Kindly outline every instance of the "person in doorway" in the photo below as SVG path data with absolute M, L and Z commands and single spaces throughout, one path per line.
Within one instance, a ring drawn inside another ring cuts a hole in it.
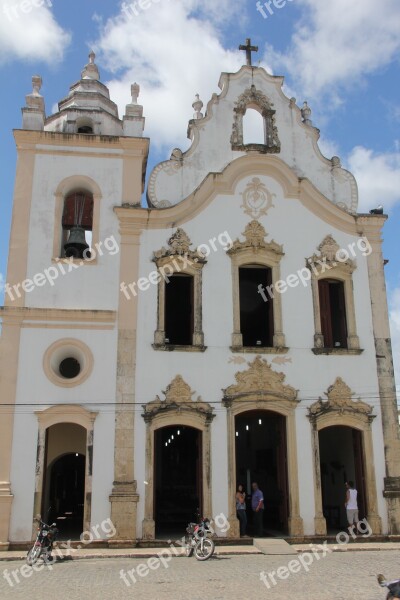
M 354 526 L 357 526 L 359 519 L 358 514 L 357 491 L 354 487 L 353 480 L 345 483 L 346 489 L 346 497 L 345 504 L 348 524 L 349 526 L 349 530 L 354 529 Z
M 262 537 L 263 533 L 263 521 L 264 505 L 264 501 L 263 492 L 259 488 L 257 483 L 253 481 L 252 486 L 252 508 L 253 512 L 254 534 L 255 537 Z
M 244 486 L 240 483 L 237 487 L 236 498 L 236 504 L 237 516 L 239 520 L 240 526 L 240 537 L 244 537 L 246 534 L 247 523 L 246 504 L 245 497 L 246 499 L 246 494 L 244 490 Z

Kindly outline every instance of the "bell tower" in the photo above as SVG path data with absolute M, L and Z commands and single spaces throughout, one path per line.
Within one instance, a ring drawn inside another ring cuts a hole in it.
M 32 79 L 33 88 L 22 110 L 22 128 L 14 131 L 18 155 L 4 310 L 0 367 L 0 544 L 7 545 L 14 495 L 21 493 L 11 479 L 15 427 L 19 426 L 17 405 L 27 400 L 17 393 L 23 370 L 27 381 L 36 380 L 31 387 L 32 421 L 38 443 L 38 457 L 43 455 L 42 438 L 37 433 L 38 422 L 34 407 L 61 405 L 95 406 L 104 395 L 115 411 L 111 419 L 111 428 L 115 427 L 115 439 L 110 435 L 106 459 L 111 461 L 108 476 L 112 518 L 116 526 L 118 539 L 136 538 L 136 504 L 138 500 L 133 470 L 133 413 L 136 324 L 135 300 L 127 306 L 123 295 L 119 294 L 119 282 L 134 280 L 139 258 L 137 238 L 121 228 L 117 213 L 118 206 L 141 207 L 150 140 L 143 136 L 145 122 L 142 106 L 137 103 L 141 87 L 135 82 L 131 88 L 131 98 L 121 119 L 107 87 L 101 82 L 93 51 L 78 81 L 72 84 L 67 95 L 58 104 L 58 111 L 47 117 L 41 79 L 37 74 Z M 66 358 L 81 361 L 81 369 L 87 376 L 65 381 L 60 374 L 58 363 Z M 31 353 L 35 353 L 36 375 L 21 367 L 22 357 Z M 91 505 L 91 488 L 85 491 L 85 515 L 90 523 Z M 40 512 L 42 489 L 35 489 L 34 511 Z M 51 358 L 51 349 L 55 343 L 61 350 Z M 124 401 L 130 409 L 118 409 Z M 122 356 L 124 368 L 116 365 Z M 104 355 L 95 356 L 100 347 Z M 36 473 L 44 466 L 36 465 Z M 32 515 L 27 518 L 30 529 Z M 108 365 L 106 370 L 99 363 Z

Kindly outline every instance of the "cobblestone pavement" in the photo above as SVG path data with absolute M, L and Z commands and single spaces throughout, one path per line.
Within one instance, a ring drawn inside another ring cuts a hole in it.
M 140 564 L 148 564 L 148 559 L 108 559 L 64 560 L 52 565 L 51 569 L 44 566 L 40 572 L 30 571 L 29 578 L 24 578 L 19 570 L 25 563 L 21 561 L 5 562 L 0 563 L 0 600 L 24 599 L 35 600 L 46 600 L 53 597 L 62 600 L 122 600 L 134 598 L 138 600 L 222 600 L 241 597 L 247 600 L 259 600 L 263 598 L 311 600 L 377 600 L 386 598 L 386 591 L 376 584 L 376 573 L 383 573 L 389 578 L 400 577 L 400 563 L 397 551 L 385 551 L 365 552 L 342 552 L 316 557 L 309 553 L 307 562 L 313 561 L 308 567 L 307 573 L 302 566 L 298 574 L 282 570 L 281 574 L 290 576 L 281 581 L 275 574 L 276 586 L 268 579 L 270 590 L 260 579 L 260 572 L 270 573 L 288 565 L 291 560 L 299 560 L 300 556 L 220 556 L 201 563 L 194 558 L 174 557 L 165 566 L 159 562 L 157 570 L 150 570 L 146 576 L 140 578 L 136 572 Z M 134 568 L 135 584 L 127 575 L 128 586 L 120 576 L 121 568 L 126 572 Z M 5 578 L 6 568 L 11 577 L 12 587 Z M 16 570 L 21 583 L 16 583 L 15 576 L 11 572 Z

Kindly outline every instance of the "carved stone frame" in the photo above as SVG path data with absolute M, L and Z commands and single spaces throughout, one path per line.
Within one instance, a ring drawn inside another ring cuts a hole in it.
M 36 465 L 35 476 L 35 485 L 33 519 L 41 511 L 43 495 L 43 488 L 45 465 L 46 443 L 46 432 L 52 425 L 72 423 L 80 426 L 86 430 L 85 484 L 84 501 L 83 532 L 90 530 L 91 520 L 92 484 L 93 460 L 94 428 L 94 423 L 98 413 L 86 409 L 79 405 L 56 405 L 42 411 L 35 411 L 38 421 L 38 435 Z M 34 523 L 32 534 L 32 540 L 36 534 L 37 527 Z
M 145 513 L 142 525 L 142 539 L 155 539 L 154 500 L 154 476 L 155 460 L 154 445 L 155 433 L 158 429 L 168 426 L 189 426 L 202 432 L 202 501 L 204 515 L 212 515 L 211 474 L 211 430 L 210 426 L 215 415 L 212 408 L 209 404 L 202 401 L 200 397 L 196 400 L 191 399 L 194 393 L 181 376 L 177 375 L 164 392 L 165 400 L 161 400 L 157 395 L 155 400 L 143 406 L 144 411 L 142 415 L 146 424 L 145 474 L 147 484 L 145 490 Z
M 154 252 L 153 260 L 157 266 L 159 275 L 158 290 L 157 327 L 155 332 L 153 348 L 157 350 L 176 351 L 205 351 L 204 340 L 204 334 L 202 330 L 202 270 L 207 261 L 201 253 L 190 249 L 191 241 L 182 229 L 178 228 L 174 235 L 168 241 L 169 249 L 163 247 L 160 251 Z M 165 329 L 165 307 L 166 279 L 175 273 L 184 273 L 192 276 L 194 280 L 193 302 L 194 308 L 194 323 L 192 345 L 181 346 L 177 345 L 171 345 L 166 342 Z
M 252 363 L 248 363 L 249 370 L 236 373 L 235 378 L 238 383 L 224 390 L 223 403 L 227 410 L 228 454 L 228 518 L 230 525 L 228 537 L 239 537 L 239 524 L 236 514 L 236 502 L 235 498 L 236 484 L 235 417 L 241 413 L 253 410 L 263 410 L 275 412 L 285 417 L 286 424 L 288 485 L 289 503 L 288 528 L 290 537 L 301 537 L 304 533 L 303 520 L 300 515 L 299 508 L 299 484 L 295 410 L 299 402 L 297 398 L 297 391 L 289 385 L 283 384 L 285 374 L 275 372 L 264 358 L 257 356 Z
M 231 259 L 232 275 L 233 322 L 232 344 L 231 348 L 232 352 L 253 353 L 284 353 L 289 350 L 285 346 L 285 338 L 282 328 L 282 313 L 281 294 L 275 292 L 273 300 L 273 316 L 274 324 L 273 347 L 244 347 L 242 334 L 240 328 L 239 268 L 246 265 L 256 264 L 271 268 L 272 272 L 272 283 L 273 289 L 280 278 L 280 262 L 284 253 L 281 246 L 273 241 L 267 243 L 264 239 L 267 234 L 263 226 L 258 221 L 254 220 L 247 225 L 244 234 L 246 242 L 235 241 L 232 246 L 227 252 Z
M 314 348 L 312 349 L 314 354 L 361 354 L 363 351 L 360 347 L 359 339 L 357 334 L 352 274 L 356 267 L 355 262 L 349 259 L 345 261 L 338 261 L 338 255 L 340 259 L 340 247 L 329 234 L 319 246 L 320 254 L 318 255 L 314 254 L 311 258 L 307 259 L 306 265 L 311 273 L 311 282 L 313 302 L 314 318 Z M 318 282 L 323 279 L 335 279 L 343 282 L 344 289 L 347 329 L 347 348 L 325 348 L 324 337 L 322 333 L 320 303 Z
M 234 119 L 231 138 L 231 149 L 244 151 L 255 150 L 264 153 L 279 153 L 281 149 L 275 119 L 275 110 L 272 108 L 273 104 L 261 91 L 257 90 L 254 84 L 242 93 L 235 104 L 234 113 Z M 262 115 L 264 124 L 264 144 L 244 144 L 243 133 L 243 118 L 248 108 L 252 108 L 258 111 Z
M 374 465 L 373 446 L 371 425 L 375 417 L 372 413 L 372 407 L 363 402 L 351 399 L 354 394 L 341 378 L 337 378 L 334 385 L 330 386 L 326 394 L 329 400 L 325 401 L 320 399 L 308 408 L 308 416 L 312 429 L 312 452 L 314 460 L 314 466 L 315 534 L 323 536 L 327 534 L 326 520 L 323 514 L 320 460 L 319 431 L 331 426 L 344 426 L 361 431 L 362 436 L 363 456 L 365 475 L 366 500 L 368 513 L 367 520 L 375 535 L 382 534 L 382 522 L 378 513 L 377 502 L 377 492 Z

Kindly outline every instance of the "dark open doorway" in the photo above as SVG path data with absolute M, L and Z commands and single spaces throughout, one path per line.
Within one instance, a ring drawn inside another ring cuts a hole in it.
M 333 426 L 320 430 L 319 437 L 323 512 L 326 519 L 328 532 L 335 532 L 347 529 L 347 522 L 344 504 L 346 492 L 345 483 L 350 480 L 354 482 L 358 495 L 359 518 L 362 519 L 367 516 L 365 485 L 365 476 L 362 437 L 361 431 L 344 426 Z
M 198 507 L 202 514 L 202 436 L 201 431 L 191 427 L 177 425 L 158 429 L 155 433 L 155 480 L 154 515 L 156 530 L 156 536 L 183 534 L 187 523 L 194 520 Z
M 267 295 L 268 301 L 265 302 L 259 291 L 261 285 L 263 290 L 272 285 L 272 274 L 271 269 L 260 265 L 248 265 L 239 268 L 240 315 L 240 327 L 243 339 L 243 346 L 253 347 L 257 346 L 264 347 L 272 347 L 274 331 L 273 324 L 273 300 Z
M 249 532 L 252 533 L 251 486 L 252 482 L 257 482 L 264 495 L 264 535 L 274 535 L 288 532 L 288 489 L 287 466 L 286 417 L 270 411 L 249 411 L 236 416 L 235 420 L 236 450 L 236 481 L 243 484 L 248 495 L 247 504 L 247 512 L 249 524 Z
M 59 529 L 61 539 L 78 539 L 83 530 L 84 504 L 85 480 L 85 456 L 78 453 L 68 453 L 56 459 L 48 469 L 49 483 L 47 504 L 49 508 L 48 513 L 48 518 L 50 522 L 56 522 Z

